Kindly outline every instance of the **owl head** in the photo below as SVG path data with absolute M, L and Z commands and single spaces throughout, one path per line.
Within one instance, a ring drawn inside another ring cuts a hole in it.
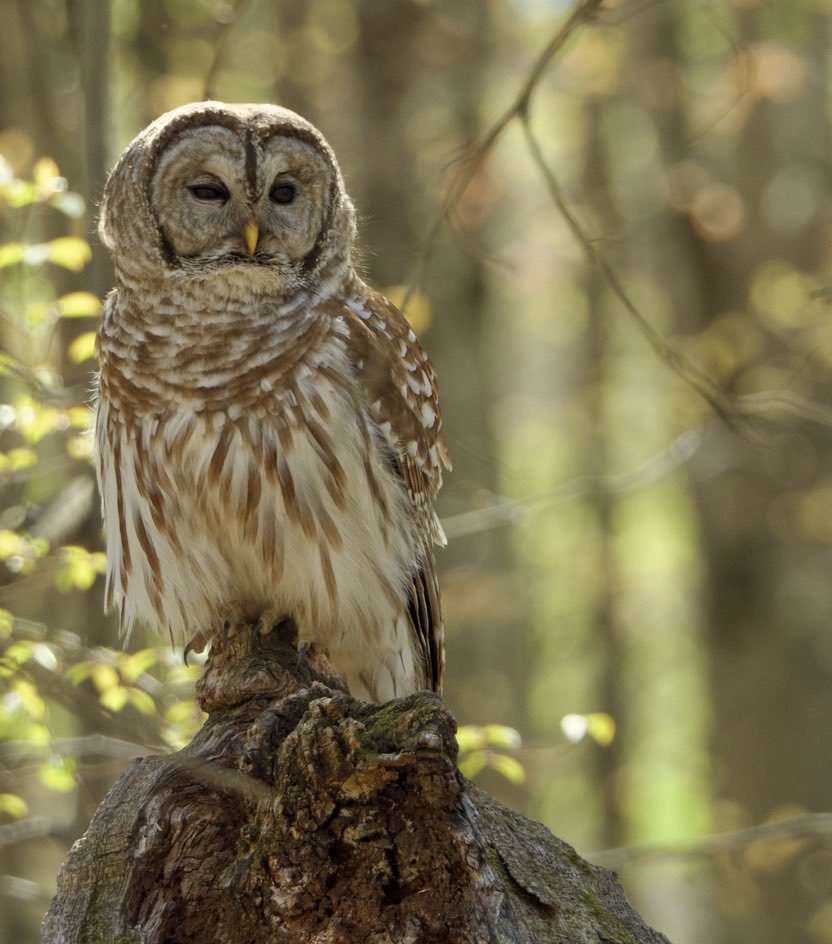
M 320 132 L 298 114 L 277 106 L 256 104 L 232 105 L 216 102 L 190 104 L 162 115 L 132 141 L 113 168 L 105 188 L 99 223 L 99 236 L 112 254 L 121 284 L 146 284 L 148 279 L 171 283 L 243 280 L 255 291 L 286 295 L 303 288 L 312 290 L 350 268 L 356 218 L 334 153 Z

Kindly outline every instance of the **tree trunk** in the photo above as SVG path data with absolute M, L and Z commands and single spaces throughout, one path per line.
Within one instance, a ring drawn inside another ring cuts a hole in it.
M 437 696 L 424 692 L 383 705 L 367 705 L 351 698 L 321 652 L 313 648 L 299 667 L 293 633 L 276 630 L 252 644 L 244 633 L 212 652 L 197 695 L 209 718 L 193 742 L 176 756 L 139 758 L 120 778 L 98 810 L 85 836 L 74 845 L 58 876 L 58 889 L 42 928 L 45 944 L 114 941 L 175 944 L 186 942 L 408 942 L 582 942 L 667 944 L 667 938 L 648 928 L 627 903 L 613 873 L 587 863 L 543 827 L 505 809 L 459 775 L 456 766 L 455 722 Z

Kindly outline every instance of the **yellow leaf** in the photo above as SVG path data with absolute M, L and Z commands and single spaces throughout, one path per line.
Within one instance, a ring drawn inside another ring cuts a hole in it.
M 16 794 L 6 793 L 0 793 L 0 813 L 6 813 L 15 818 L 20 819 L 28 813 L 28 807 L 24 799 Z
M 20 263 L 24 259 L 25 249 L 24 244 L 17 242 L 11 242 L 0 245 L 0 268 Z
M 147 648 L 134 653 L 128 653 L 120 654 L 118 660 L 118 667 L 123 679 L 128 682 L 134 683 L 136 679 L 159 661 L 159 648 Z
M 48 788 L 58 792 L 68 792 L 75 788 L 75 781 L 76 763 L 70 758 L 53 757 L 40 767 L 40 779 Z
M 86 430 L 90 428 L 90 423 L 92 415 L 88 406 L 75 406 L 68 409 L 66 414 L 72 427 L 76 429 Z
M 489 724 L 483 729 L 487 743 L 492 746 L 513 749 L 517 749 L 521 747 L 521 736 L 517 730 L 509 726 L 496 724 Z
M 525 782 L 525 771 L 522 765 L 514 758 L 504 754 L 493 754 L 490 758 L 489 765 L 513 784 L 519 784 Z
M 460 753 L 466 753 L 483 747 L 485 743 L 485 738 L 483 734 L 483 730 L 480 726 L 470 725 L 463 725 L 458 728 L 456 735 L 456 739 Z
M 127 691 L 131 703 L 143 716 L 151 716 L 155 714 L 156 710 L 156 706 L 154 700 L 148 693 L 141 689 L 134 687 L 130 687 Z
M 128 701 L 129 694 L 128 689 L 120 685 L 118 685 L 103 692 L 100 696 L 100 701 L 103 706 L 115 712 L 121 711 Z
M 81 271 L 91 258 L 91 250 L 89 244 L 84 240 L 78 237 L 60 237 L 47 243 L 49 261 L 56 265 L 76 272 Z
M 46 157 L 42 157 L 35 162 L 33 169 L 33 178 L 36 185 L 44 197 L 48 196 L 52 193 L 64 189 L 66 185 L 66 181 L 61 177 L 57 164 L 52 158 Z
M 71 683 L 76 685 L 89 678 L 96 666 L 96 663 L 89 661 L 83 661 L 75 664 L 68 669 L 66 673 L 66 677 Z
M 120 682 L 119 675 L 113 667 L 105 664 L 98 664 L 93 669 L 91 673 L 92 679 L 98 691 L 104 695 L 108 692 L 118 687 Z M 123 700 L 126 701 L 126 694 Z
M 58 308 L 61 316 L 66 318 L 83 317 L 96 317 L 100 314 L 102 306 L 99 298 L 91 292 L 79 291 L 66 294 L 58 299 Z
M 602 712 L 594 712 L 586 715 L 587 723 L 587 732 L 600 746 L 604 747 L 608 746 L 613 741 L 616 731 L 616 726 L 615 721 L 609 714 Z
M 95 354 L 96 334 L 95 330 L 81 334 L 70 343 L 68 350 L 68 354 L 73 363 L 78 364 L 86 360 L 92 358 Z
M 472 778 L 485 767 L 487 760 L 487 755 L 485 751 L 478 750 L 470 753 L 464 759 L 460 760 L 459 768 L 465 777 Z

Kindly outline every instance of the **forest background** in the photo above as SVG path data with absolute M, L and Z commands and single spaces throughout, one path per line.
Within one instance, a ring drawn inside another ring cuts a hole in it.
M 638 909 L 677 944 L 829 944 L 832 940 L 832 638 L 832 184 L 832 10 L 824 0 L 626 0 L 569 4 L 555 0 L 111 0 L 4 0 L 0 50 L 0 906 L 0 942 L 34 943 L 60 861 L 130 758 L 183 745 L 201 723 L 191 696 L 198 670 L 151 632 L 121 650 L 112 619 L 102 616 L 102 537 L 88 429 L 95 321 L 113 274 L 93 231 L 106 171 L 129 140 L 157 114 L 191 100 L 273 101 L 298 110 L 322 129 L 336 150 L 361 215 L 362 264 L 371 282 L 402 303 L 436 364 L 454 464 L 438 505 L 451 543 L 440 556 L 448 632 L 447 702 L 463 726 L 464 768 L 505 803 L 544 823 L 590 858 L 617 870 Z

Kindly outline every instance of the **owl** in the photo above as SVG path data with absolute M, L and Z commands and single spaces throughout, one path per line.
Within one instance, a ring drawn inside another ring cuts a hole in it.
M 148 126 L 123 152 L 105 186 L 98 231 L 114 262 L 117 283 L 107 299 L 98 335 L 99 380 L 96 407 L 96 461 L 107 541 L 106 607 L 118 611 L 122 635 L 140 621 L 169 633 L 174 643 L 196 647 L 234 626 L 268 628 L 287 618 L 295 623 L 301 643 L 322 645 L 356 697 L 380 702 L 426 688 L 440 691 L 444 664 L 444 626 L 433 551 L 445 538 L 431 503 L 449 466 L 433 368 L 406 320 L 388 300 L 361 281 L 353 262 L 356 218 L 335 155 L 319 130 L 284 107 L 201 102 L 170 111 Z

